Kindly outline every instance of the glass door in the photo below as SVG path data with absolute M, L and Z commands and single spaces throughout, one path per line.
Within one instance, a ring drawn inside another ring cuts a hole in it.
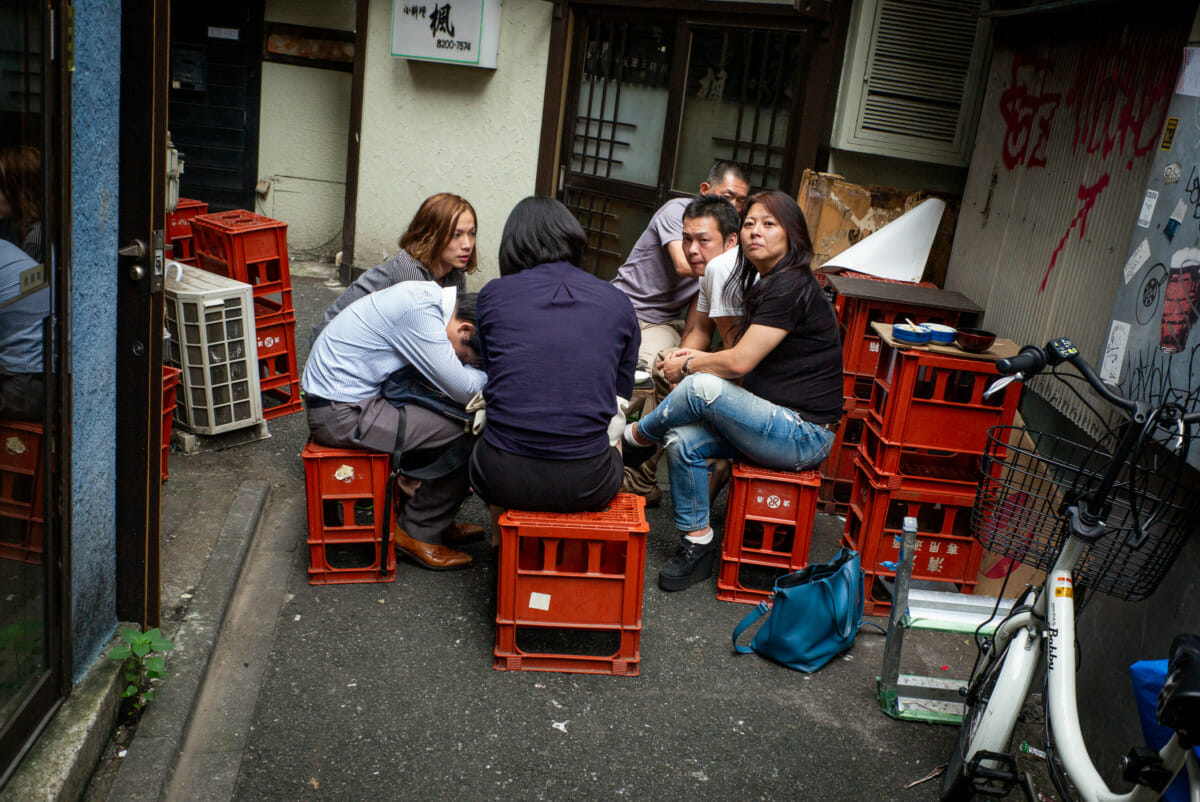
M 767 15 L 742 15 L 732 25 L 728 14 L 688 13 L 590 5 L 576 9 L 558 172 L 559 197 L 578 217 L 590 239 L 584 269 L 606 279 L 613 277 L 655 210 L 669 198 L 694 194 L 717 158 L 741 162 L 747 169 L 754 189 L 776 188 L 797 192 L 800 171 L 813 165 L 828 111 L 825 95 L 834 82 L 820 72 L 829 70 L 830 21 L 774 11 Z
M 36 0 L 1 0 L 0 5 L 0 786 L 61 697 L 61 616 L 57 596 L 60 570 L 53 538 L 52 467 L 55 461 L 55 423 L 58 419 L 54 389 L 54 233 L 48 189 L 54 153 L 49 151 L 53 81 L 47 7 Z

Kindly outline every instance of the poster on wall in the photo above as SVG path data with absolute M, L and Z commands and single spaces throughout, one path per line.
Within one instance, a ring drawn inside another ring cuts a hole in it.
M 1105 349 L 1098 365 L 1103 381 L 1117 385 L 1125 395 L 1154 403 L 1175 402 L 1189 411 L 1200 408 L 1200 327 L 1196 326 L 1200 305 L 1200 48 L 1185 48 L 1181 70 L 1155 150 L 1149 180 L 1134 216 L 1133 234 L 1120 274 Z M 1200 448 L 1191 447 L 1187 461 L 1200 468 Z
M 434 2 L 406 0 L 393 0 L 391 55 L 414 60 L 448 63 L 493 69 L 497 66 L 502 0 L 453 0 L 449 2 Z

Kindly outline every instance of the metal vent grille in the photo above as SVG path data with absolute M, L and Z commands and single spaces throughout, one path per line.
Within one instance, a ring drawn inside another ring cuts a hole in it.
M 875 39 L 867 68 L 861 125 L 863 130 L 925 139 L 950 144 L 956 140 L 961 109 L 967 91 L 977 19 L 978 3 L 973 0 L 951 0 L 915 2 L 911 0 L 881 0 L 878 5 Z

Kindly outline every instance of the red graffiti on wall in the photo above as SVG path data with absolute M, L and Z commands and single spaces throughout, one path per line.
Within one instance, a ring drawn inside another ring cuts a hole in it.
M 1106 172 L 1097 183 L 1091 186 L 1081 185 L 1078 191 L 1078 197 L 1084 204 L 1070 224 L 1067 231 L 1060 240 L 1053 253 L 1039 288 L 1039 292 L 1044 290 L 1051 272 L 1073 229 L 1078 223 L 1079 229 L 1079 236 L 1082 241 L 1086 231 L 1087 216 L 1094 206 L 1099 195 L 1110 182 L 1110 176 Z
M 1088 154 L 1098 154 L 1105 159 L 1115 150 L 1118 155 L 1132 149 L 1126 168 L 1132 169 L 1134 157 L 1145 155 L 1154 147 L 1168 106 L 1174 83 L 1173 73 L 1161 68 L 1154 74 L 1147 75 L 1124 71 L 1107 61 L 1108 55 L 1095 54 L 1082 63 L 1066 96 L 1066 106 L 1074 110 L 1074 132 L 1071 149 L 1078 154 L 1080 147 Z
M 1047 93 L 1040 91 L 1052 66 L 1050 60 L 1018 52 L 1014 56 L 1011 71 L 1011 85 L 1001 94 L 1000 111 L 1006 126 L 1002 156 L 1008 171 L 1023 163 L 1030 168 L 1046 166 L 1045 147 L 1051 131 L 1051 122 L 1061 100 L 1060 93 Z

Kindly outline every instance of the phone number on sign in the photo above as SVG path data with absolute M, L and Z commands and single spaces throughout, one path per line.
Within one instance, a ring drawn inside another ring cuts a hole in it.
M 472 46 L 470 41 L 444 39 L 438 39 L 435 46 L 439 49 L 447 49 L 463 51 L 470 51 Z

